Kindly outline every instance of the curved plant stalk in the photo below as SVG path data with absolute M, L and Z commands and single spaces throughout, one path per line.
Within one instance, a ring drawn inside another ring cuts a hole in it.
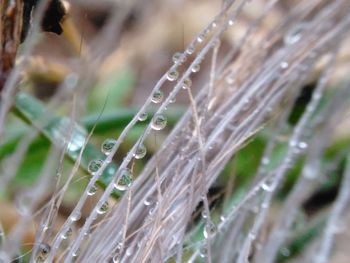
M 14 109 L 19 116 L 24 120 L 34 126 L 44 118 L 47 118 L 48 124 L 44 127 L 37 126 L 42 134 L 51 142 L 56 145 L 62 145 L 65 141 L 65 132 L 70 126 L 70 122 L 68 118 L 58 116 L 51 112 L 38 100 L 26 93 L 21 92 L 16 95 Z M 83 127 L 76 123 L 73 126 L 72 134 L 66 150 L 66 155 L 74 162 L 78 159 L 79 153 L 87 138 L 87 132 Z M 88 165 L 91 160 L 99 159 L 103 160 L 105 157 L 94 145 L 87 143 L 84 149 L 80 163 L 80 167 L 86 171 L 88 171 Z M 115 164 L 111 163 L 107 169 L 106 169 L 98 182 L 98 184 L 104 187 L 109 183 L 117 167 Z

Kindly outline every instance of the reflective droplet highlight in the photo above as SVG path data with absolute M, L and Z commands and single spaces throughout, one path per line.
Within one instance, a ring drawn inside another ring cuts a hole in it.
M 78 211 L 76 211 L 72 213 L 71 217 L 70 217 L 72 221 L 78 221 L 81 217 L 81 213 Z
M 108 201 L 107 201 L 103 203 L 102 206 L 97 209 L 97 213 L 100 214 L 104 214 L 108 211 L 109 207 L 109 205 Z
M 195 47 L 192 45 L 191 45 L 186 49 L 186 53 L 190 55 L 194 53 L 195 51 Z
M 118 190 L 120 191 L 124 191 L 128 189 L 131 185 L 133 181 L 133 175 L 130 169 L 126 168 L 122 170 L 121 173 L 120 179 L 114 183 L 114 187 Z
M 139 121 L 143 121 L 147 120 L 148 116 L 149 115 L 145 112 L 143 112 L 139 114 L 138 119 Z
M 173 55 L 172 59 L 174 63 L 182 63 L 186 61 L 186 57 L 185 56 L 183 57 L 182 58 L 183 54 L 179 52 L 177 52 Z
M 300 25 L 297 25 L 288 31 L 284 38 L 284 43 L 287 45 L 291 45 L 297 43 L 300 39 L 302 35 L 302 32 L 304 28 L 304 25 L 302 24 L 298 24 Z
M 158 103 L 162 102 L 164 95 L 162 91 L 160 90 L 158 90 L 154 92 L 152 96 L 152 99 L 151 99 L 153 103 Z
M 140 146 L 139 144 L 135 152 L 134 157 L 137 159 L 141 159 L 146 156 L 147 151 L 146 146 L 145 148 L 144 144 L 140 144 Z
M 102 143 L 101 148 L 102 153 L 106 154 L 104 155 L 109 155 L 111 152 L 113 148 L 116 143 L 116 140 L 112 139 L 107 139 Z
M 68 239 L 72 234 L 72 230 L 70 227 L 66 232 L 61 235 L 61 238 L 64 239 Z
M 172 70 L 168 72 L 167 75 L 167 79 L 170 81 L 174 81 L 178 79 L 179 75 L 178 71 L 176 70 Z
M 51 248 L 48 244 L 44 243 L 42 243 L 39 245 L 37 261 L 39 262 L 43 262 L 47 259 L 49 254 L 51 250 Z
M 216 234 L 217 228 L 215 224 L 212 222 L 210 221 L 206 223 L 203 231 L 204 238 L 206 238 L 206 239 L 211 237 L 212 236 Z
M 195 73 L 199 72 L 200 70 L 200 65 L 198 64 L 194 65 L 192 68 L 192 72 Z
M 96 173 L 101 167 L 103 163 L 103 160 L 93 160 L 89 163 L 88 167 L 88 171 L 92 174 Z
M 97 187 L 95 186 L 93 186 L 88 190 L 87 195 L 92 196 L 97 192 Z
M 192 82 L 190 78 L 186 78 L 183 82 L 182 84 L 182 88 L 185 89 L 187 89 L 191 87 L 192 86 Z
M 167 123 L 167 121 L 166 117 L 160 114 L 159 114 L 155 116 L 154 117 L 152 121 L 152 124 L 151 125 L 152 129 L 157 130 L 161 130 L 165 128 Z

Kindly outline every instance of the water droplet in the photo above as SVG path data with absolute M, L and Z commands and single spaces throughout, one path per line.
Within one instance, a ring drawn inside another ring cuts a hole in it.
M 221 214 L 220 219 L 221 222 L 225 222 L 226 221 L 226 217 L 222 215 Z
M 305 142 L 301 142 L 303 141 L 299 142 L 298 147 L 301 149 L 306 149 L 308 146 L 309 145 Z
M 47 258 L 50 252 L 51 248 L 48 244 L 44 243 L 42 243 L 39 245 L 38 254 L 37 260 L 40 262 L 44 262 Z
M 284 257 L 289 257 L 290 255 L 290 250 L 288 248 L 284 247 L 283 248 L 282 247 L 280 251 L 281 253 Z
M 61 234 L 61 238 L 64 239 L 66 239 L 71 236 L 73 231 L 72 230 L 71 228 L 67 228 L 69 229 L 64 233 Z
M 93 160 L 89 163 L 88 167 L 88 171 L 92 174 L 95 174 L 101 167 L 103 163 L 103 160 Z
M 234 84 L 235 80 L 235 79 L 233 74 L 228 74 L 230 75 L 226 76 L 225 80 L 228 85 L 230 85 Z
M 92 196 L 97 192 L 97 187 L 95 186 L 93 186 L 88 190 L 87 195 Z
M 202 259 L 203 258 L 207 257 L 208 251 L 206 246 L 202 246 L 199 251 L 199 255 Z
M 114 255 L 112 259 L 113 263 L 119 263 L 121 259 L 121 255 L 119 254 L 115 254 L 117 255 Z
M 160 114 L 157 115 L 153 117 L 155 118 L 152 119 L 152 123 L 151 125 L 154 130 L 161 130 L 165 128 L 167 123 L 167 121 L 166 117 Z
M 190 78 L 186 78 L 186 80 L 185 78 L 182 84 L 182 88 L 184 89 L 187 89 L 191 87 L 192 86 L 192 82 Z
M 262 189 L 267 192 L 271 192 L 275 189 L 274 188 L 273 186 L 268 184 L 269 183 L 264 182 L 261 186 Z
M 199 72 L 200 70 L 200 65 L 199 64 L 195 64 L 192 68 L 192 72 L 195 73 Z
M 287 45 L 291 45 L 297 43 L 300 39 L 302 35 L 302 31 L 304 30 L 304 25 L 302 24 L 298 24 L 300 25 L 297 25 L 288 31 L 284 38 L 284 43 Z
M 203 219 L 204 217 L 204 219 L 208 218 L 208 216 L 205 210 L 202 210 L 201 215 Z
M 139 114 L 138 119 L 140 121 L 144 121 L 148 118 L 148 114 L 145 112 L 143 112 Z
M 256 239 L 256 235 L 254 233 L 250 232 L 248 235 L 249 239 L 254 240 Z
M 198 35 L 197 40 L 198 43 L 202 43 L 204 41 L 205 37 L 206 37 L 204 33 L 202 33 Z
M 294 140 L 290 140 L 289 142 L 289 146 L 292 148 L 296 146 L 297 146 L 297 142 Z
M 179 63 L 177 62 L 184 63 L 186 61 L 186 57 L 185 56 L 184 57 L 182 53 L 178 52 L 177 52 L 173 55 L 172 59 L 174 63 Z
M 107 139 L 102 143 L 101 148 L 102 153 L 106 154 L 104 155 L 109 155 L 111 152 L 113 148 L 116 143 L 116 140 L 112 139 Z
M 18 196 L 15 201 L 15 205 L 17 210 L 20 215 L 25 216 L 29 214 L 30 212 L 30 201 L 32 198 L 27 194 L 23 194 L 25 195 Z
M 133 180 L 133 176 L 131 170 L 127 168 L 126 168 L 122 170 L 121 173 L 120 179 L 116 182 L 115 181 L 114 186 L 117 190 L 121 191 L 124 191 L 128 189 L 131 185 Z
M 146 198 L 144 201 L 144 205 L 146 206 L 150 206 L 152 203 L 152 202 L 151 198 Z
M 280 64 L 280 66 L 282 69 L 286 69 L 290 66 L 289 65 L 286 61 L 282 61 Z
M 206 223 L 203 231 L 204 238 L 206 238 L 206 239 L 211 237 L 212 236 L 216 234 L 217 228 L 215 224 L 211 221 L 210 221 Z
M 72 215 L 70 217 L 71 220 L 74 221 L 78 221 L 81 217 L 81 213 L 78 211 L 73 211 Z
M 160 90 L 158 90 L 154 92 L 152 96 L 152 99 L 151 99 L 153 103 L 158 103 L 162 102 L 164 95 L 162 91 Z
M 177 70 L 172 70 L 168 72 L 167 75 L 167 79 L 170 81 L 174 81 L 178 79 L 179 74 Z
M 128 257 L 132 255 L 133 251 L 133 248 L 129 247 L 131 248 L 127 248 L 125 255 Z
M 262 162 L 263 165 L 268 165 L 270 162 L 269 158 L 265 157 L 263 157 L 261 162 Z
M 74 258 L 79 256 L 80 252 L 80 248 L 79 248 L 74 252 L 72 253 L 72 257 L 74 257 Z
M 134 157 L 137 159 L 141 159 L 146 156 L 147 151 L 146 146 L 145 148 L 144 144 L 140 144 L 140 146 L 139 144 L 134 154 Z
M 228 22 L 229 27 L 230 26 L 233 26 L 235 22 L 233 21 L 235 20 L 230 19 Z
M 196 48 L 192 45 L 191 45 L 186 49 L 186 53 L 190 55 L 194 53 L 195 49 Z
M 108 201 L 106 201 L 101 205 L 102 206 L 98 208 L 97 211 L 98 214 L 104 214 L 108 211 L 109 207 L 109 205 Z

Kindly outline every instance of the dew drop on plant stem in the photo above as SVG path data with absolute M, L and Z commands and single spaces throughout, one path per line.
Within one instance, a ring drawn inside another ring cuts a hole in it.
M 203 42 L 205 38 L 205 34 L 203 33 L 202 33 L 198 35 L 197 40 L 198 43 L 202 43 Z
M 207 247 L 206 246 L 202 246 L 199 251 L 199 255 L 202 259 L 203 258 L 207 257 L 208 251 L 207 252 Z
M 40 262 L 44 262 L 47 258 L 51 250 L 51 248 L 48 244 L 44 243 L 42 243 L 39 245 L 37 261 Z
M 195 51 L 195 47 L 192 45 L 191 45 L 186 49 L 186 53 L 190 55 L 192 55 Z
M 78 211 L 74 211 L 71 216 L 72 217 L 70 217 L 72 221 L 78 221 L 81 217 L 81 213 Z
M 79 247 L 75 252 L 72 253 L 72 257 L 74 258 L 79 256 L 80 252 L 80 251 Z
M 112 259 L 113 263 L 119 263 L 121 259 L 120 254 L 115 254 L 117 255 L 114 255 Z
M 199 72 L 200 70 L 200 65 L 198 64 L 194 65 L 192 68 L 192 72 L 195 73 Z
M 182 53 L 178 52 L 177 52 L 173 55 L 172 59 L 174 63 L 178 63 L 178 62 L 182 63 L 186 61 L 186 57 L 182 57 L 183 55 Z
M 99 214 L 104 214 L 108 211 L 109 207 L 109 205 L 108 201 L 106 201 L 101 205 L 102 206 L 98 208 L 96 212 Z
M 305 142 L 302 141 L 298 143 L 298 147 L 303 150 L 307 148 L 308 146 L 309 145 Z
M 148 114 L 145 112 L 143 112 L 139 114 L 138 119 L 140 121 L 144 121 L 148 118 Z
M 134 154 L 134 157 L 137 159 L 141 159 L 146 156 L 147 151 L 146 146 L 145 148 L 144 144 L 140 144 L 140 146 L 139 144 Z
M 191 87 L 192 86 L 192 82 L 190 78 L 186 78 L 186 80 L 185 78 L 182 84 L 182 88 L 184 89 L 187 89 Z
M 97 187 L 93 185 L 89 190 L 88 189 L 87 195 L 92 196 L 97 192 Z
M 114 186 L 117 190 L 122 191 L 124 191 L 128 189 L 131 185 L 133 181 L 133 175 L 130 169 L 126 168 L 122 170 L 121 173 L 120 179 L 115 181 Z
M 167 121 L 166 117 L 160 114 L 157 115 L 153 117 L 155 118 L 152 119 L 152 123 L 151 125 L 152 129 L 157 130 L 161 130 L 165 128 L 167 123 Z
M 113 148 L 116 143 L 116 140 L 112 139 L 107 139 L 102 143 L 101 148 L 102 153 L 106 154 L 104 155 L 109 155 L 111 152 Z
M 68 229 L 65 233 L 61 234 L 61 237 L 62 239 L 66 239 L 72 235 L 72 230 L 73 229 L 69 228 Z
M 296 43 L 301 39 L 303 28 L 304 30 L 304 26 L 303 24 L 299 24 L 294 27 L 290 29 L 284 37 L 284 43 L 287 45 L 291 45 Z
M 282 69 L 286 69 L 290 66 L 289 65 L 286 61 L 282 61 L 280 64 L 280 66 Z
M 203 231 L 204 238 L 206 238 L 207 239 L 216 234 L 217 228 L 215 224 L 211 221 L 210 221 L 206 223 Z
M 160 90 L 158 90 L 154 92 L 152 96 L 152 99 L 151 99 L 153 103 L 158 103 L 162 102 L 164 95 L 162 91 Z
M 170 81 L 174 81 L 178 79 L 179 74 L 177 70 L 172 70 L 168 72 L 167 75 L 167 79 Z
M 264 182 L 261 186 L 262 189 L 267 192 L 272 192 L 273 190 L 273 186 L 268 184 L 269 183 Z
M 151 198 L 146 198 L 144 201 L 144 205 L 146 206 L 150 206 L 152 203 Z
M 103 160 L 92 160 L 88 165 L 88 169 L 89 173 L 94 174 L 100 169 L 103 163 Z

